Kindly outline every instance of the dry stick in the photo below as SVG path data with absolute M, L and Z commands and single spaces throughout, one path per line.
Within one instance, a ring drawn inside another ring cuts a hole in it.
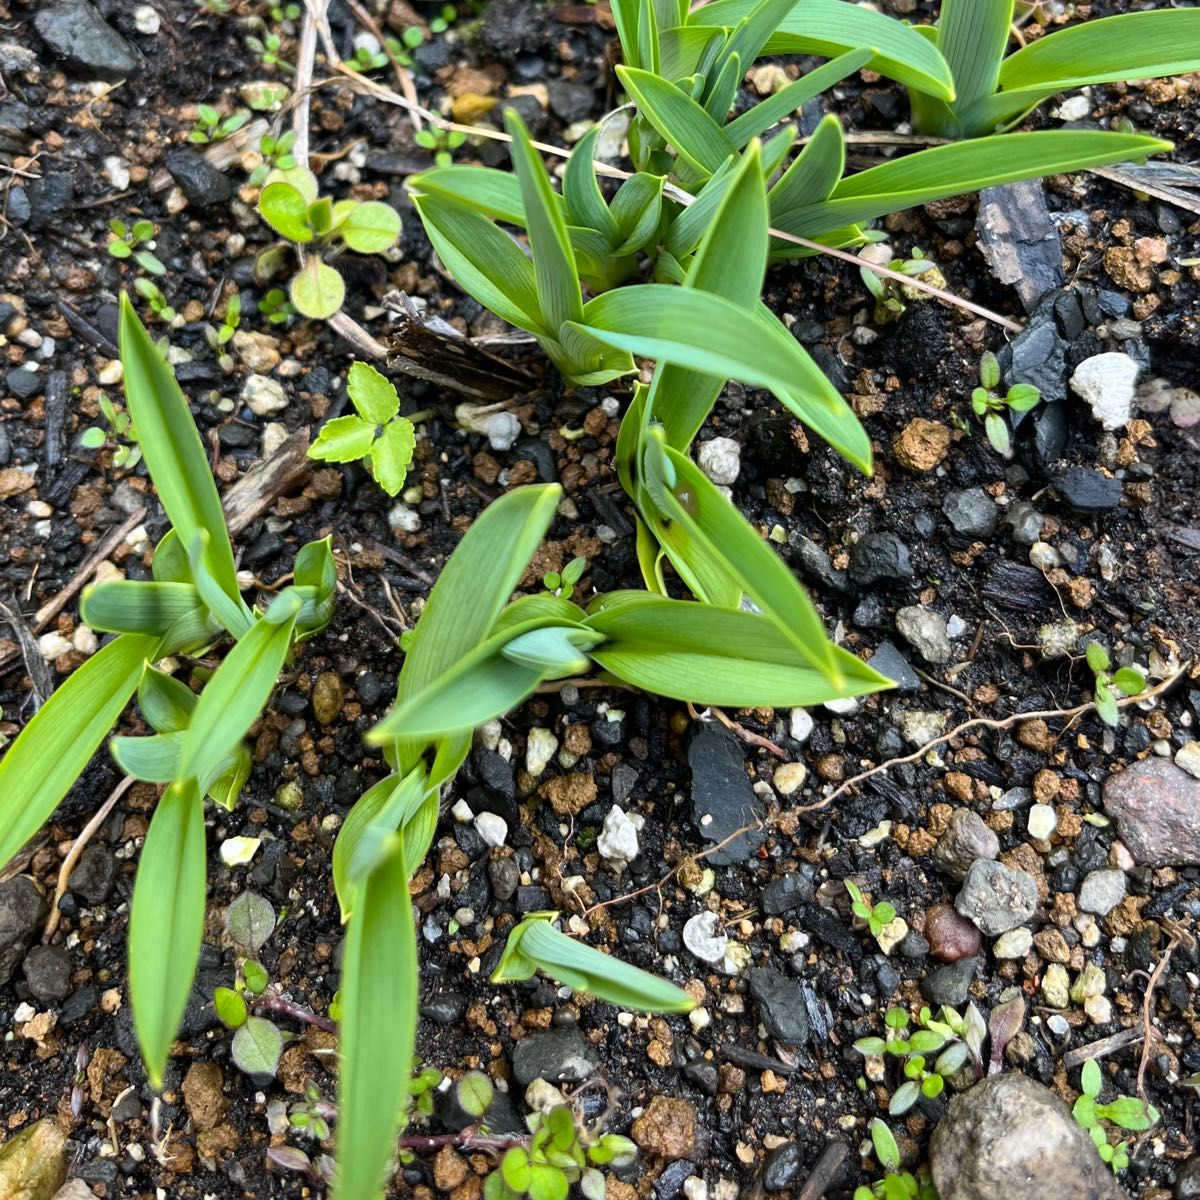
M 59 872 L 55 890 L 50 907 L 50 912 L 42 936 L 42 943 L 48 943 L 57 929 L 61 916 L 59 903 L 67 890 L 70 876 L 85 847 L 111 813 L 116 804 L 137 780 L 131 775 L 125 775 L 77 837 L 65 857 Z
M 1020 333 L 1024 326 L 983 306 L 957 296 L 953 293 L 887 267 L 867 261 L 851 253 L 771 227 L 768 231 L 772 237 L 846 262 L 925 293 L 945 303 L 971 312 L 1014 333 Z M 497 130 L 449 121 L 418 106 L 415 110 L 440 128 L 505 142 L 511 142 L 510 135 Z M 410 110 L 410 102 L 395 92 L 373 81 L 355 76 L 352 81 L 361 90 L 369 91 L 385 101 Z M 598 173 L 612 178 L 629 179 L 631 173 L 595 160 L 594 165 Z M 695 201 L 695 196 L 669 183 L 663 191 L 687 207 Z M 534 141 L 532 145 L 543 152 L 562 158 L 569 157 L 569 151 L 546 143 Z M 337 62 L 334 67 L 348 76 L 355 74 Z
M 410 120 L 415 131 L 420 132 L 423 127 L 422 117 L 419 111 L 418 98 L 411 74 L 400 62 L 389 45 L 376 20 L 355 0 L 347 0 L 347 5 L 360 23 L 375 37 L 390 61 L 403 94 L 413 106 L 409 111 Z
M 1158 984 L 1169 962 L 1174 951 L 1179 945 L 1182 939 L 1177 933 L 1169 940 L 1161 958 L 1149 978 L 1142 1006 L 1142 1023 L 1144 1035 L 1137 1076 L 1137 1092 L 1144 1102 L 1148 1102 L 1146 1095 L 1144 1082 L 1150 1056 L 1159 1035 L 1153 1024 L 1153 997 Z

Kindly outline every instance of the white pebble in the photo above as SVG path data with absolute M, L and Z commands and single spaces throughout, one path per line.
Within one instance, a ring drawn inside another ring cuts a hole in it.
M 1070 379 L 1071 388 L 1091 407 L 1093 414 L 1105 430 L 1113 431 L 1124 427 L 1131 418 L 1136 382 L 1141 366 L 1129 355 L 1119 352 L 1107 352 L 1085 359 L 1075 370 Z
M 486 433 L 491 449 L 501 452 L 511 449 L 521 432 L 520 422 L 514 413 L 503 411 L 489 415 L 486 422 Z
M 261 845 L 261 839 L 256 837 L 239 837 L 225 839 L 220 846 L 220 856 L 223 863 L 231 868 L 244 865 L 250 862 Z
M 39 651 L 44 661 L 51 662 L 62 655 L 70 652 L 73 648 L 72 643 L 56 632 L 52 632 L 42 635 L 38 640 Z
M 740 445 L 732 439 L 724 437 L 717 437 L 701 444 L 698 453 L 698 464 L 713 483 L 720 485 L 731 485 L 736 481 L 740 472 Z
M 797 762 L 790 762 L 780 765 L 775 771 L 773 777 L 773 784 L 776 790 L 783 796 L 791 795 L 801 787 L 805 780 L 807 772 L 803 763 Z
M 805 708 L 793 708 L 790 712 L 790 736 L 798 742 L 805 743 L 811 735 L 814 727 L 814 720 Z
M 1027 827 L 1030 836 L 1038 841 L 1046 841 L 1054 832 L 1057 825 L 1057 815 L 1051 806 L 1043 804 L 1034 804 L 1029 811 Z
M 499 847 L 505 844 L 508 831 L 507 821 L 495 813 L 484 812 L 477 815 L 474 822 L 476 830 L 487 846 Z
M 619 872 L 637 857 L 639 850 L 638 834 L 644 820 L 639 814 L 628 815 L 615 803 L 608 812 L 596 844 L 598 853 Z
M 559 746 L 558 738 L 548 729 L 539 726 L 530 729 L 527 739 L 525 759 L 526 770 L 531 777 L 536 778 L 540 777 L 554 756 Z
M 281 422 L 269 422 L 264 426 L 261 442 L 261 453 L 264 458 L 269 457 L 287 441 L 289 435 L 286 427 Z
M 705 911 L 690 918 L 683 928 L 683 941 L 687 949 L 699 960 L 714 964 L 724 960 L 729 941 L 728 937 L 721 927 L 717 914 Z
M 82 624 L 75 629 L 72 640 L 73 648 L 88 657 L 97 652 L 99 643 L 97 636 L 93 630 L 86 625 Z
M 458 823 L 467 823 L 472 821 L 475 815 L 469 804 L 464 799 L 460 799 L 451 807 L 451 815 Z
M 1085 119 L 1091 111 L 1091 100 L 1085 95 L 1080 94 L 1069 97 L 1065 100 L 1052 111 L 1052 116 L 1064 121 L 1077 121 Z
M 394 532 L 415 533 L 421 528 L 421 519 L 418 513 L 407 505 L 401 503 L 393 507 L 388 514 L 389 525 Z
M 148 4 L 140 5 L 134 10 L 133 18 L 136 31 L 145 36 L 155 36 L 159 31 L 161 22 L 159 14 L 154 7 Z
M 1183 770 L 1196 778 L 1200 778 L 1200 741 L 1192 740 L 1180 747 L 1175 756 L 1175 764 Z
M 278 381 L 259 374 L 252 374 L 247 378 L 242 390 L 242 399 L 256 416 L 269 416 L 287 407 L 288 401 L 282 385 Z

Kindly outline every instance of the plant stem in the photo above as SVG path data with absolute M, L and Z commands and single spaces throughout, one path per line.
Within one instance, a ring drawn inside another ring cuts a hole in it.
M 253 999 L 251 1007 L 255 1010 L 261 1010 L 289 1017 L 303 1024 L 307 1024 L 327 1032 L 333 1033 L 337 1031 L 337 1024 L 328 1018 L 318 1015 L 302 1005 L 271 992 L 267 992 Z

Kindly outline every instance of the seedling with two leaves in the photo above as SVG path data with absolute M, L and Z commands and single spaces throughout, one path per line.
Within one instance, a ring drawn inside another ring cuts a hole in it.
M 108 430 L 98 425 L 86 428 L 79 437 L 79 445 L 86 449 L 96 450 L 103 447 L 111 440 L 116 443 L 112 458 L 113 467 L 123 470 L 132 470 L 141 460 L 142 454 L 136 431 L 128 414 L 115 406 L 105 393 L 100 393 L 97 403 Z
M 1002 397 L 995 389 L 1000 386 L 1001 378 L 999 363 L 994 353 L 988 351 L 982 355 L 979 368 L 980 385 L 973 390 L 971 396 L 972 409 L 976 417 L 983 422 L 987 438 L 994 449 L 1006 458 L 1012 454 L 1009 426 L 1004 417 L 1005 410 L 1021 413 L 1031 411 L 1041 400 L 1040 390 L 1035 385 L 1020 383 L 1012 385 Z
M 873 903 L 867 900 L 862 892 L 854 882 L 848 879 L 843 884 L 852 901 L 851 909 L 855 916 L 866 923 L 872 936 L 878 936 L 881 931 L 896 918 L 896 911 L 894 905 L 884 899 Z
M 1081 1094 L 1075 1102 L 1072 1112 L 1075 1121 L 1088 1132 L 1102 1160 L 1117 1174 L 1129 1166 L 1128 1141 L 1110 1142 L 1105 1122 L 1124 1130 L 1143 1133 L 1159 1122 L 1160 1115 L 1155 1107 L 1136 1097 L 1118 1096 L 1110 1102 L 1101 1103 L 1099 1099 L 1103 1084 L 1102 1072 L 1096 1059 L 1089 1059 L 1083 1066 L 1081 1074 Z
M 262 161 L 252 170 L 248 181 L 252 186 L 260 187 L 274 170 L 289 171 L 297 165 L 292 151 L 295 143 L 295 130 L 288 130 L 277 137 L 265 132 L 259 140 L 258 151 Z
M 343 248 L 363 254 L 383 253 L 392 248 L 400 237 L 401 219 L 393 207 L 378 201 L 333 200 L 319 196 L 316 176 L 305 168 L 295 166 L 270 173 L 256 203 L 260 214 L 276 232 L 293 245 L 308 248 L 304 264 L 291 281 L 288 294 L 297 311 L 316 319 L 326 319 L 340 310 L 345 299 L 345 284 L 339 272 L 325 260 Z M 264 255 L 273 256 L 276 252 L 268 249 Z
M 109 224 L 110 238 L 106 248 L 110 256 L 119 260 L 133 259 L 143 270 L 152 275 L 161 276 L 166 274 L 166 268 L 149 248 L 140 248 L 152 245 L 157 229 L 149 219 L 139 219 L 129 226 L 125 221 L 115 218 Z
M 927 293 L 889 277 L 882 276 L 865 265 L 860 270 L 860 277 L 875 301 L 873 316 L 874 323 L 881 325 L 898 320 L 907 310 L 907 302 L 928 298 Z M 926 257 L 920 247 L 914 247 L 911 258 L 892 258 L 886 265 L 893 271 L 937 287 L 944 286 L 945 280 L 935 263 Z
M 884 1121 L 874 1117 L 869 1124 L 870 1136 L 876 1159 L 886 1173 L 884 1178 L 870 1185 L 861 1185 L 855 1189 L 853 1200 L 938 1200 L 928 1169 L 923 1167 L 915 1174 L 901 1170 L 902 1162 L 896 1139 Z
M 369 364 L 356 361 L 349 370 L 347 390 L 357 414 L 336 417 L 326 422 L 308 452 L 309 457 L 322 461 L 339 462 L 366 461 L 375 480 L 391 496 L 397 495 L 403 486 L 415 446 L 415 431 L 412 422 L 399 414 L 400 401 L 394 385 Z
M 1146 688 L 1145 678 L 1140 671 L 1133 667 L 1120 667 L 1114 673 L 1109 652 L 1100 642 L 1092 641 L 1086 645 L 1086 662 L 1094 677 L 1093 699 L 1098 714 L 1107 725 L 1116 728 L 1120 719 L 1117 698 L 1118 693 L 1126 697 L 1138 695 Z
M 240 109 L 224 119 L 217 109 L 211 105 L 203 104 L 197 106 L 197 121 L 188 135 L 188 142 L 202 145 L 223 141 L 242 128 L 250 120 L 250 111 Z

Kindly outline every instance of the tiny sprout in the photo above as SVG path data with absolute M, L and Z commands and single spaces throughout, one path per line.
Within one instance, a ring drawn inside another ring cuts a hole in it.
M 851 897 L 853 914 L 866 923 L 872 935 L 876 936 L 889 924 L 894 920 L 897 914 L 894 905 L 884 899 L 873 904 L 865 899 L 860 889 L 851 880 L 845 880 L 844 885 Z
M 566 599 L 570 599 L 587 566 L 588 560 L 584 557 L 575 557 L 560 572 L 550 571 L 543 576 L 543 586 L 551 594 Z
M 983 422 L 988 440 L 997 452 L 1006 457 L 1011 456 L 1011 439 L 1008 426 L 1002 415 L 1006 408 L 1015 412 L 1028 412 L 1041 400 L 1040 389 L 1030 384 L 1014 384 L 1003 397 L 993 390 L 1000 385 L 1000 368 L 996 356 L 989 351 L 982 356 L 979 369 L 980 385 L 972 391 L 971 402 L 974 415 Z
M 177 314 L 160 289 L 150 279 L 138 278 L 133 283 L 134 290 L 147 301 L 153 313 L 161 320 L 166 323 L 174 322 Z
M 119 219 L 113 219 L 109 224 L 110 238 L 106 248 L 110 256 L 119 260 L 132 259 L 149 274 L 162 277 L 166 272 L 166 266 L 148 249 L 138 248 L 153 243 L 156 231 L 154 224 L 146 219 L 135 221 L 131 227 Z
M 242 128 L 251 117 L 248 110 L 240 110 L 223 120 L 217 109 L 210 105 L 202 104 L 197 107 L 198 120 L 188 135 L 188 141 L 197 144 L 217 143 L 224 140 Z
M 270 288 L 257 303 L 258 312 L 271 324 L 278 325 L 286 323 L 296 312 L 295 307 L 289 301 L 285 292 L 279 288 Z
M 249 182 L 254 187 L 261 187 L 272 170 L 288 171 L 297 165 L 292 151 L 295 141 L 295 130 L 288 130 L 278 138 L 264 133 L 259 142 L 258 152 L 263 161 L 250 173 Z
M 1111 1144 L 1102 1122 L 1106 1121 L 1122 1129 L 1135 1132 L 1148 1130 L 1159 1121 L 1160 1115 L 1154 1107 L 1135 1097 L 1119 1096 L 1109 1103 L 1098 1103 L 1103 1081 L 1102 1071 L 1095 1059 L 1088 1059 L 1081 1071 L 1081 1094 L 1075 1102 L 1072 1112 L 1075 1121 L 1089 1133 L 1101 1159 L 1111 1167 L 1115 1174 L 1129 1166 L 1128 1143 L 1123 1141 Z
M 1133 667 L 1123 667 L 1111 672 L 1111 659 L 1107 650 L 1100 642 L 1092 641 L 1086 646 L 1086 662 L 1094 677 L 1094 702 L 1098 714 L 1105 723 L 1114 728 L 1119 724 L 1119 712 L 1116 693 L 1119 692 L 1125 696 L 1139 695 L 1145 689 L 1145 679 L 1139 670 Z
M 260 995 L 265 991 L 269 983 L 269 977 L 264 967 L 255 960 L 247 959 L 241 965 L 241 975 L 247 990 L 255 995 Z
M 343 61 L 343 65 L 348 69 L 357 73 L 364 74 L 387 67 L 389 61 L 386 53 L 379 49 L 374 50 L 369 46 L 360 44 L 356 47 L 352 57 Z
M 885 324 L 896 320 L 908 310 L 905 301 L 920 300 L 925 294 L 919 289 L 879 275 L 864 265 L 860 270 L 860 277 L 875 301 L 873 319 L 876 324 Z M 920 247 L 914 247 L 911 259 L 895 258 L 887 264 L 891 270 L 913 278 L 933 277 L 926 281 L 936 286 L 944 285 L 945 280 L 935 263 L 926 257 Z
M 430 127 L 419 131 L 413 137 L 417 144 L 433 153 L 435 162 L 438 167 L 445 167 L 451 164 L 454 150 L 458 149 L 465 143 L 466 134 L 459 130 L 448 130 Z
M 480 1071 L 470 1071 L 457 1083 L 456 1094 L 459 1105 L 466 1114 L 480 1119 L 486 1113 L 492 1102 L 494 1095 L 494 1088 L 489 1078 Z
M 117 445 L 113 453 L 112 462 L 117 469 L 128 470 L 136 466 L 143 456 L 137 440 L 137 433 L 127 413 L 113 404 L 106 394 L 101 393 L 98 402 L 103 418 Z M 84 430 L 79 439 L 81 448 L 96 450 L 104 446 L 110 440 L 104 429 L 98 426 L 93 426 Z

